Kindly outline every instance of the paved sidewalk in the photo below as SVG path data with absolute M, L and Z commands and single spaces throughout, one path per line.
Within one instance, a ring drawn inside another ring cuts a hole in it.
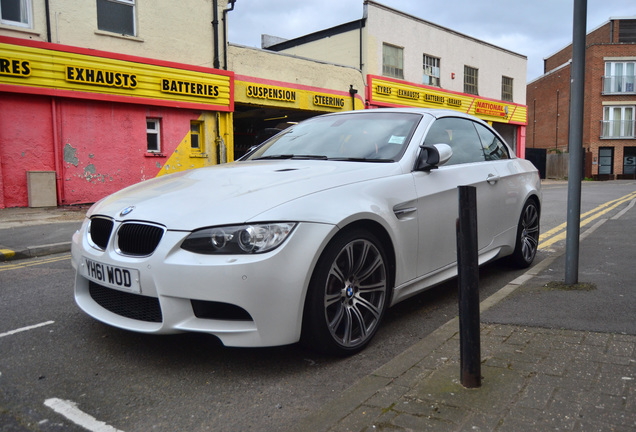
M 17 259 L 21 259 L 70 251 L 71 239 L 74 232 L 79 229 L 89 206 L 68 206 L 66 207 L 42 208 L 14 208 L 0 209 L 0 262 Z
M 481 302 L 481 363 L 482 387 L 468 390 L 460 384 L 458 318 L 452 320 L 421 341 L 354 385 L 296 425 L 295 431 L 542 431 L 555 430 L 578 431 L 636 431 L 636 279 L 634 269 L 636 258 L 632 240 L 625 238 L 626 233 L 633 233 L 636 226 L 636 209 L 631 205 L 617 219 L 603 220 L 582 234 L 578 286 L 564 286 L 565 253 L 547 258 L 489 298 Z

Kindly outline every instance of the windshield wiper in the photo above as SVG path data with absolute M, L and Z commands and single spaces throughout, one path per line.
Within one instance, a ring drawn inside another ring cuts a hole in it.
M 258 160 L 277 159 L 290 159 L 295 156 L 292 154 L 280 154 L 278 155 L 269 155 L 256 158 L 253 160 Z
M 257 158 L 253 159 L 255 160 L 278 159 L 298 159 L 319 160 L 327 160 L 328 157 L 324 155 L 309 155 L 287 154 L 281 154 L 279 155 L 270 155 Z
M 394 159 L 372 158 L 351 157 L 347 157 L 345 158 L 331 158 L 328 160 L 336 161 L 340 161 L 361 162 L 381 162 L 385 163 L 390 162 L 394 162 Z

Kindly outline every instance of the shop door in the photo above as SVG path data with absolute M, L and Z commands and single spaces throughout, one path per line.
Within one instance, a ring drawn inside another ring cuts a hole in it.
M 599 150 L 599 175 L 608 175 L 613 174 L 613 167 L 614 147 L 600 147 Z

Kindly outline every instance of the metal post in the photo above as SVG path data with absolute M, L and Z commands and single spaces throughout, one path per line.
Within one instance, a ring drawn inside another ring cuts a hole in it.
M 584 102 L 585 70 L 586 26 L 587 0 L 574 0 L 572 59 L 571 74 L 569 120 L 569 135 L 568 139 L 569 153 L 568 196 L 565 271 L 565 284 L 570 285 L 578 283 L 579 243 L 580 225 L 581 192 L 582 170 L 582 145 Z
M 457 247 L 458 269 L 459 299 L 460 360 L 460 371 L 461 383 L 464 387 L 473 388 L 481 386 L 480 332 L 478 283 L 479 277 L 478 256 L 476 189 L 471 186 L 460 186 L 458 191 L 459 203 L 459 217 L 457 221 Z

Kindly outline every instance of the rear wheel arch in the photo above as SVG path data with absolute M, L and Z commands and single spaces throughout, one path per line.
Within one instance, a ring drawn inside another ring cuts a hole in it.
M 525 201 L 520 214 L 515 237 L 515 244 L 513 252 L 508 258 L 509 262 L 516 267 L 521 268 L 527 268 L 532 264 L 538 250 L 540 230 L 540 222 L 541 206 L 539 198 L 535 195 L 531 195 Z

